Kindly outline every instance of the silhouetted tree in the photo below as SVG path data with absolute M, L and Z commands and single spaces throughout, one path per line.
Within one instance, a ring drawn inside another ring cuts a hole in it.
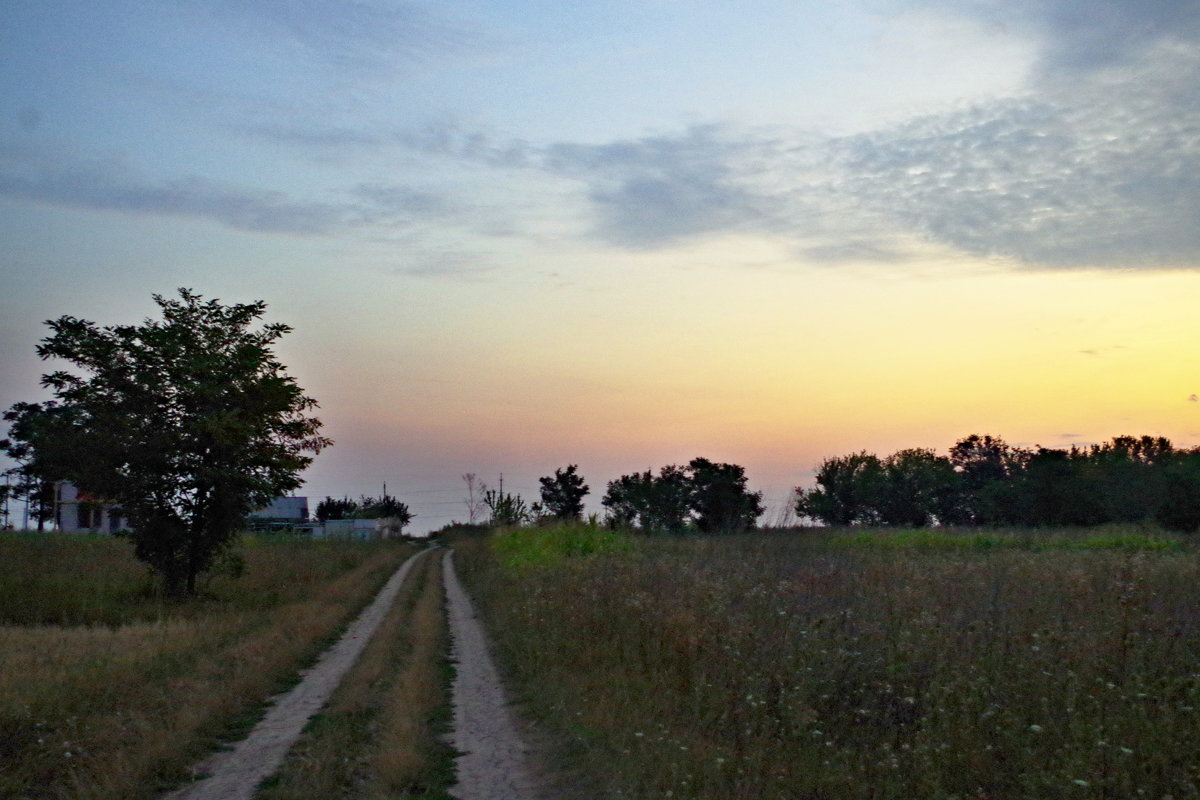
M 846 456 L 826 458 L 819 467 L 815 476 L 816 488 L 808 490 L 797 489 L 797 514 L 819 520 L 829 525 L 844 526 L 859 524 L 876 524 L 880 522 L 878 511 L 879 502 L 884 493 L 885 479 L 882 461 L 875 455 L 864 451 Z
M 359 503 L 346 497 L 340 499 L 328 497 L 319 502 L 315 511 L 315 517 L 322 522 L 333 520 L 354 519 L 359 509 Z
M 692 497 L 692 485 L 686 470 L 673 464 L 661 468 L 659 474 L 655 475 L 649 471 L 622 476 L 616 480 L 609 482 L 607 492 L 601 503 L 609 510 L 610 522 L 615 525 L 635 526 L 646 532 L 678 532 L 686 528 Z
M 876 488 L 874 515 L 883 525 L 922 527 L 934 521 L 954 516 L 960 504 L 960 479 L 948 458 L 936 455 L 931 449 L 905 449 L 887 457 L 882 463 L 882 479 L 877 486 L 868 487 L 865 493 L 869 496 Z
M 1013 479 L 1021 470 L 1030 453 L 1025 450 L 1011 447 L 1000 438 L 973 434 L 957 442 L 949 451 L 949 459 L 961 476 L 962 501 L 947 522 L 954 524 L 976 524 L 993 525 L 1020 522 L 1021 516 Z
M 704 458 L 697 458 L 688 463 L 688 477 L 691 488 L 690 508 L 696 515 L 695 521 L 698 529 L 706 533 L 725 533 L 740 532 L 753 527 L 764 510 L 762 503 L 762 492 L 748 492 L 744 467 L 726 463 L 716 463 Z
M 9 497 L 26 502 L 29 517 L 36 522 L 40 532 L 55 516 L 56 482 L 78 462 L 91 460 L 94 456 L 82 450 L 80 442 L 71 436 L 73 410 L 52 400 L 44 403 L 15 403 L 2 417 L 10 425 L 8 438 L 0 442 L 0 448 L 18 464 L 4 472 L 13 482 L 8 488 Z
M 1121 435 L 1108 442 L 1092 446 L 1087 453 L 1084 469 L 1096 485 L 1098 502 L 1102 504 L 1104 521 L 1129 522 L 1140 521 L 1156 516 L 1164 501 L 1165 487 L 1165 468 L 1174 459 L 1175 451 L 1170 441 L 1163 437 Z
M 581 518 L 583 510 L 583 499 L 590 491 L 581 476 L 577 474 L 577 465 L 572 464 L 563 469 L 556 469 L 553 477 L 547 476 L 540 478 L 542 504 L 547 514 L 559 520 L 577 520 Z
M 492 490 L 487 490 L 484 495 L 484 503 L 491 513 L 490 524 L 494 526 L 511 526 L 520 525 L 531 520 L 531 510 L 520 495 Z
M 1158 519 L 1166 528 L 1187 533 L 1195 533 L 1200 530 L 1200 447 L 1176 455 L 1172 462 L 1163 467 L 1163 478 L 1164 488 L 1163 501 L 1158 512 Z
M 396 520 L 397 534 L 413 519 L 413 515 L 406 503 L 401 502 L 394 496 L 385 494 L 378 498 L 363 496 L 357 515 L 361 518 L 370 518 L 379 519 L 386 518 Z
M 478 524 L 482 519 L 487 507 L 484 500 L 488 488 L 486 483 L 478 479 L 475 473 L 465 473 L 461 477 L 467 487 L 467 495 L 464 501 L 468 514 L 468 524 L 473 525 Z

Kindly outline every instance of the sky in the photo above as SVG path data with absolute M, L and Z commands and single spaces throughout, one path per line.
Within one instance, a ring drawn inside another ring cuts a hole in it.
M 326 433 L 336 441 L 307 471 L 307 496 L 378 494 L 384 485 L 413 508 L 418 532 L 464 517 L 464 472 L 536 500 L 539 477 L 574 463 L 591 485 L 590 511 L 616 476 L 700 457 L 741 464 L 775 516 L 823 458 L 865 449 L 883 455 L 908 446 L 944 450 L 970 433 L 999 435 L 1015 445 L 1061 447 L 1149 433 L 1200 446 L 1200 3 L 1193 0 L 688 0 L 519 1 L 243 0 L 8 0 L 0 14 L 0 406 L 47 397 L 37 378 L 52 367 L 33 354 L 49 320 L 68 313 L 104 325 L 136 322 L 156 313 L 151 297 L 184 287 L 227 302 L 267 301 L 268 318 L 294 327 L 278 349 L 291 374 L 320 404 Z

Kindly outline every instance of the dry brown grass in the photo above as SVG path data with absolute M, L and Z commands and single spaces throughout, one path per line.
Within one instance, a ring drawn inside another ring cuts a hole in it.
M 371 643 L 323 710 L 314 720 L 290 754 L 281 772 L 259 793 L 260 800 L 297 800 L 315 797 L 402 798 L 443 798 L 447 779 L 448 748 L 437 740 L 439 717 L 447 704 L 444 665 L 446 638 L 440 564 L 441 553 L 433 553 L 415 566 L 394 605 Z
M 572 559 L 532 570 L 512 571 L 485 545 L 460 545 L 462 575 L 483 606 L 504 661 L 541 715 L 559 732 L 565 755 L 604 777 L 613 796 L 643 798 L 866 800 L 870 798 L 954 799 L 1198 797 L 1200 790 L 1200 559 L 1189 545 L 1170 551 L 1122 548 L 1042 549 L 1017 542 L 1010 548 L 907 546 L 902 542 L 841 541 L 812 534 L 694 539 L 640 539 L 631 553 Z
M 254 717 L 260 704 L 294 676 L 299 665 L 315 656 L 341 625 L 356 614 L 413 548 L 394 544 L 255 542 L 246 549 L 247 575 L 226 587 L 210 585 L 211 597 L 176 605 L 126 594 L 127 583 L 113 595 L 88 584 L 89 571 L 75 575 L 84 604 L 62 588 L 71 586 L 46 558 L 41 561 L 49 585 L 58 587 L 41 595 L 56 599 L 71 619 L 86 607 L 94 618 L 120 616 L 133 620 L 115 625 L 3 625 L 0 634 L 0 798 L 148 799 L 179 777 L 224 734 Z M 125 542 L 84 542 L 97 561 L 129 558 Z M 72 553 L 73 541 L 34 542 L 33 546 Z M 4 555 L 20 557 L 21 542 L 5 541 Z M 105 607 L 105 598 L 114 599 L 120 610 Z M 38 612 L 51 618 L 61 610 Z

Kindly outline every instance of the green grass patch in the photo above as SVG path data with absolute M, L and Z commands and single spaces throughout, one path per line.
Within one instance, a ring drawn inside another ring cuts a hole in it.
M 633 547 L 629 535 L 594 524 L 555 524 L 538 527 L 514 528 L 498 531 L 490 541 L 501 565 L 507 569 L 516 571 L 554 566 L 567 559 L 627 552 Z

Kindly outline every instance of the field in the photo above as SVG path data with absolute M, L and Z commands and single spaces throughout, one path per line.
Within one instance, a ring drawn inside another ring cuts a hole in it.
M 186 775 L 186 769 L 223 739 L 232 738 L 256 720 L 263 699 L 294 681 L 297 669 L 312 659 L 366 603 L 414 547 L 403 543 L 320 542 L 274 537 L 245 540 L 241 559 L 212 575 L 198 599 L 168 602 L 156 597 L 145 568 L 133 559 L 128 542 L 100 536 L 3 534 L 0 545 L 0 798 L 81 798 L 86 800 L 151 798 Z
M 602 531 L 523 533 L 459 544 L 462 575 L 481 602 L 511 678 L 532 713 L 558 734 L 561 759 L 604 781 L 608 796 L 634 798 L 960 798 L 1180 798 L 1200 796 L 1200 561 L 1191 543 L 1136 528 L 1071 533 L 882 531 L 798 532 L 711 538 L 626 537 Z

